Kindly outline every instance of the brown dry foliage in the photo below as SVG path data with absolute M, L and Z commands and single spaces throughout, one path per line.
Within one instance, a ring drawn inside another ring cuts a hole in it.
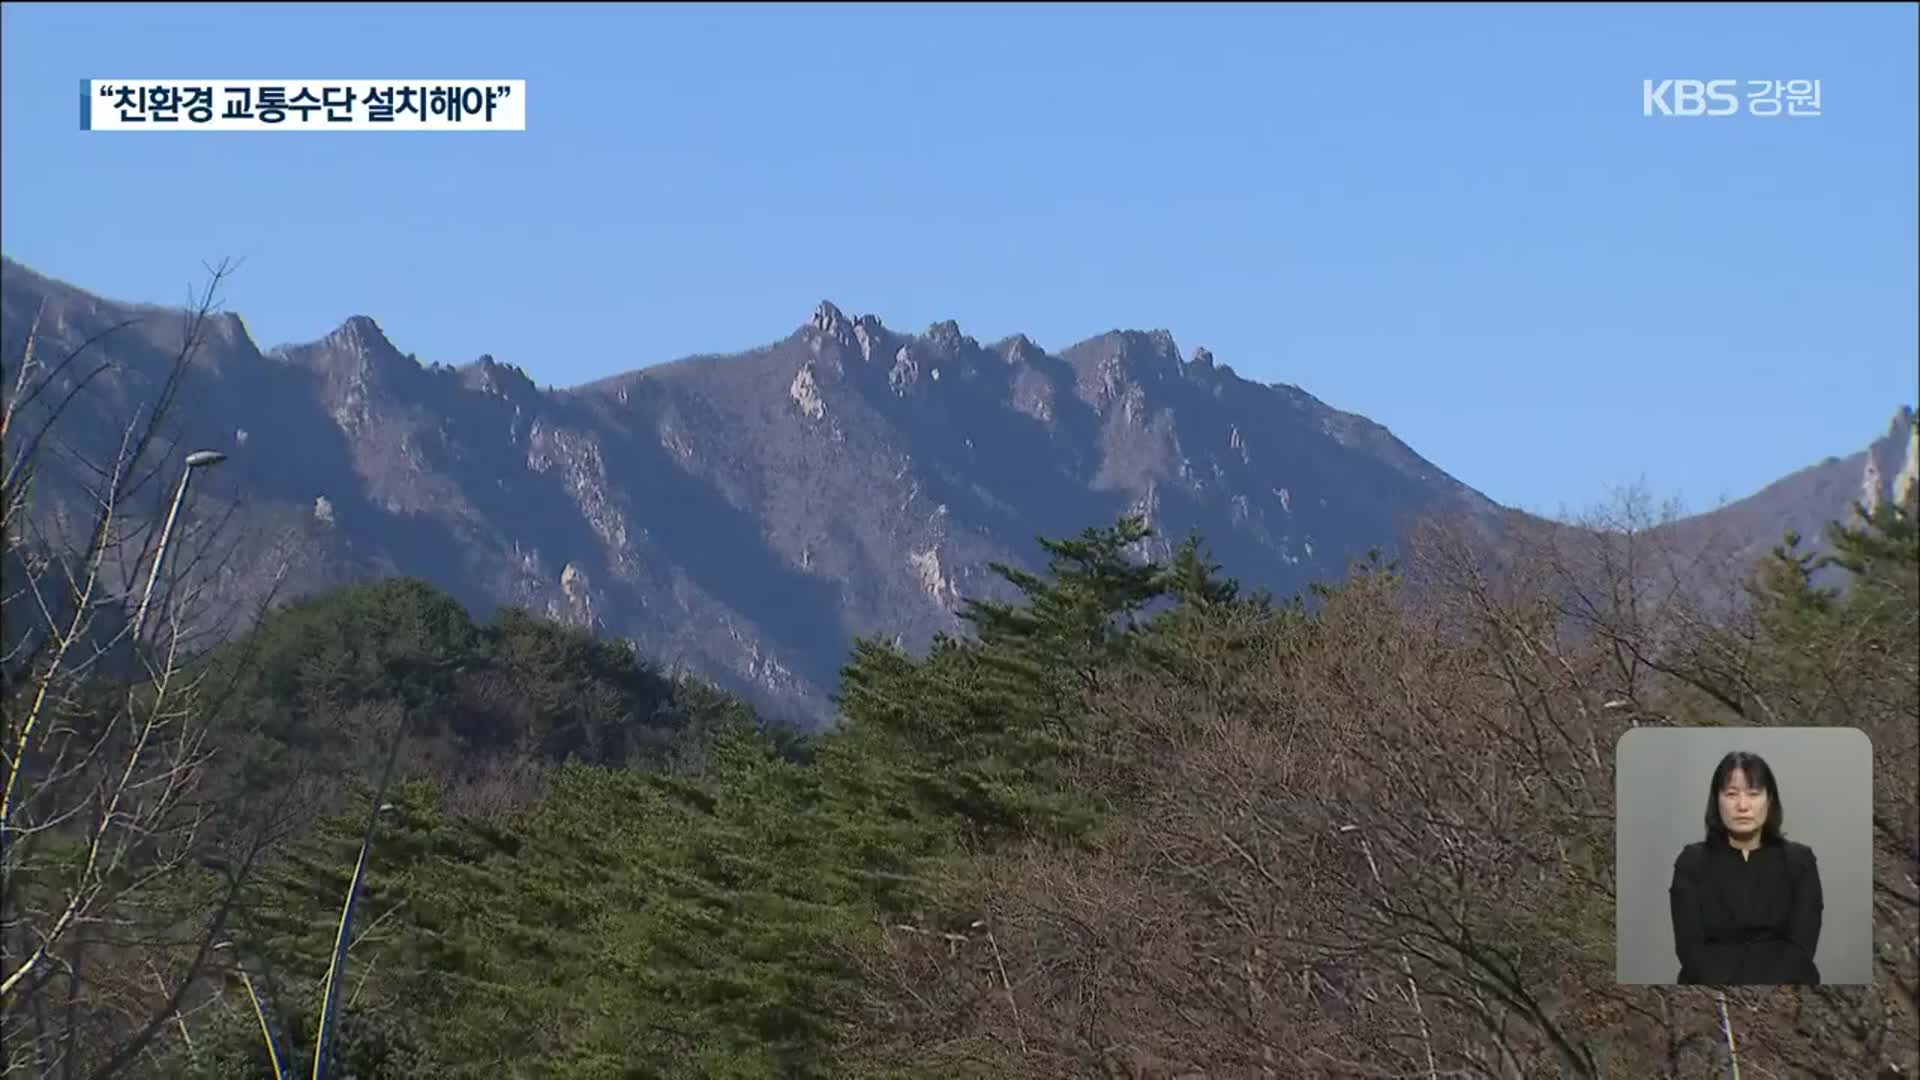
M 1724 1026 L 1734 1029 L 1745 1076 L 1912 1076 L 1917 1032 L 1912 950 L 1885 949 L 1876 987 L 1792 990 L 1625 987 L 1614 984 L 1613 744 L 1633 724 L 1747 721 L 1718 699 L 1766 696 L 1775 715 L 1865 727 L 1876 741 L 1883 881 L 1906 882 L 1880 898 L 1880 933 L 1913 941 L 1915 759 L 1888 728 L 1914 724 L 1912 669 L 1851 671 L 1853 709 L 1794 698 L 1758 643 L 1763 634 L 1702 589 L 1699 557 L 1682 563 L 1632 504 L 1605 532 L 1549 526 L 1526 538 L 1521 558 L 1492 573 L 1445 528 L 1425 531 L 1413 558 L 1419 603 L 1390 578 L 1363 573 L 1332 592 L 1314 618 L 1277 617 L 1239 608 L 1209 613 L 1168 634 L 1156 661 L 1131 665 L 1089 707 L 1117 723 L 1139 781 L 1095 840 L 1073 848 L 1037 843 L 969 864 L 955 890 L 980 917 L 964 935 L 897 926 L 871 969 L 889 988 L 874 1000 L 875 1024 L 898 1035 L 901 1060 L 934 1063 L 934 1074 L 1010 1077 L 1687 1077 L 1725 1074 Z M 1703 674 L 1702 658 L 1745 632 L 1752 648 Z

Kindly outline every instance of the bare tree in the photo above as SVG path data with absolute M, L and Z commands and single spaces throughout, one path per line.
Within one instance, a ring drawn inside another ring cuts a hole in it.
M 1630 492 L 1605 515 L 1512 533 L 1503 559 L 1489 560 L 1475 537 L 1438 526 L 1421 532 L 1410 569 L 1416 591 L 1384 575 L 1362 574 L 1330 593 L 1313 617 L 1221 611 L 1168 641 L 1163 663 L 1131 663 L 1086 703 L 1129 741 L 1115 755 L 1142 763 L 1110 826 L 1084 847 L 1040 845 L 969 863 L 947 919 L 886 928 L 885 947 L 865 960 L 879 986 L 872 1021 L 902 1059 L 1002 1077 L 1645 1077 L 1723 1075 L 1736 1052 L 1745 1076 L 1896 1076 L 1911 1068 L 1912 951 L 1883 940 L 1881 977 L 1872 989 L 1760 990 L 1623 987 L 1614 983 L 1613 745 L 1632 725 L 1742 721 L 1724 705 L 1767 694 L 1776 714 L 1805 722 L 1838 710 L 1874 732 L 1884 834 L 1882 919 L 1911 939 L 1914 868 L 1894 851 L 1912 835 L 1915 756 L 1881 758 L 1881 745 L 1911 747 L 1914 642 L 1898 659 L 1849 639 L 1790 674 L 1729 598 L 1733 566 L 1711 547 L 1687 548 L 1645 500 Z
M 130 371 L 105 355 L 105 347 L 134 324 L 115 323 L 45 359 L 49 333 L 37 313 L 5 372 L 0 444 L 4 446 L 4 609 L 0 609 L 4 790 L 0 798 L 0 1040 L 8 1076 L 99 1077 L 114 1075 L 153 1050 L 162 1035 L 185 1028 L 243 884 L 271 836 L 272 806 L 244 806 L 217 797 L 208 779 L 214 748 L 210 718 L 218 695 L 189 662 L 206 563 L 219 557 L 212 534 L 159 513 L 169 495 L 176 510 L 187 490 L 173 415 L 232 267 L 222 263 L 185 313 L 182 340 L 162 372 Z M 101 437 L 100 418 L 131 399 L 116 436 Z M 143 492 L 158 496 L 152 512 L 142 513 Z M 268 799 L 284 803 L 297 789 L 290 785 Z

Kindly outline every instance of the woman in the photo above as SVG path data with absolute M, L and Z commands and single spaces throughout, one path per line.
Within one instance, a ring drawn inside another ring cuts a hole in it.
M 1816 860 L 1810 847 L 1785 840 L 1783 833 L 1784 810 L 1774 771 L 1756 754 L 1735 751 L 1722 759 L 1712 776 L 1705 816 L 1706 840 L 1688 845 L 1676 859 L 1670 893 L 1672 922 L 1682 984 L 1735 985 L 1819 984 L 1820 978 L 1814 959 L 1822 923 L 1823 898 Z

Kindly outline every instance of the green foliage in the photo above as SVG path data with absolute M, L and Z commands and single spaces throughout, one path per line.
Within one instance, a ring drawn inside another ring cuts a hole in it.
M 763 731 L 743 704 L 691 680 L 665 678 L 625 648 L 512 611 L 479 626 L 432 591 L 402 583 L 342 593 L 294 610 L 255 644 L 264 660 L 237 698 L 324 727 L 343 709 L 374 705 L 401 710 L 415 735 L 547 761 L 537 789 L 502 813 L 458 811 L 458 780 L 414 775 L 385 796 L 397 809 L 380 818 L 342 996 L 340 1064 L 363 1077 L 845 1077 L 897 1075 L 904 1055 L 871 1006 L 901 988 L 884 983 L 880 939 L 890 925 L 960 934 L 992 903 L 978 879 L 979 857 L 1032 841 L 1071 842 L 1128 809 L 1140 740 L 1101 710 L 1132 686 L 1186 687 L 1212 711 L 1269 709 L 1274 660 L 1339 628 L 1299 602 L 1243 595 L 1192 537 L 1161 565 L 1137 558 L 1148 532 L 1136 518 L 1043 545 L 1046 573 L 996 567 L 1020 599 L 967 603 L 968 637 L 940 636 L 920 658 L 878 641 L 859 641 L 843 673 L 840 726 L 806 741 Z M 1757 614 L 1786 679 L 1798 653 L 1898 647 L 1912 641 L 1917 555 L 1911 512 L 1893 507 L 1860 528 L 1838 529 L 1824 561 L 1785 549 L 1754 582 Z M 235 955 L 254 973 L 290 1061 L 309 1053 L 320 983 L 373 794 L 364 792 L 308 829 L 261 877 L 234 923 Z M 1574 891 L 1567 905 L 1534 911 L 1483 906 L 1460 914 L 1474 935 L 1506 942 L 1531 971 L 1597 967 L 1611 906 L 1602 890 Z M 258 1027 L 236 982 L 178 1076 L 223 1080 L 264 1071 Z M 1397 570 L 1374 555 L 1319 600 L 1389 596 Z M 1607 869 L 1583 855 L 1606 848 L 1599 832 L 1570 845 L 1575 869 L 1597 879 Z M 1814 588 L 1814 574 L 1830 565 L 1851 578 L 1844 594 Z
M 328 592 L 296 603 L 276 613 L 246 640 L 221 652 L 212 665 L 216 672 L 231 669 L 239 704 L 271 704 L 280 709 L 343 708 L 371 699 L 393 699 L 411 707 L 424 707 L 447 692 L 451 673 L 480 655 L 480 634 L 465 612 L 449 597 L 418 581 L 396 579 Z
M 699 779 L 575 764 L 559 768 L 540 804 L 505 825 L 489 827 L 439 814 L 425 785 L 412 785 L 395 800 L 401 809 L 381 826 L 357 923 L 363 933 L 349 958 L 350 1014 L 385 1017 L 379 1045 L 417 1061 L 424 1074 L 444 1077 L 648 1075 L 828 1076 L 825 1056 L 857 985 L 846 951 L 864 935 L 870 837 L 838 828 L 811 769 L 783 760 L 770 741 L 736 729 L 714 739 L 709 774 Z M 365 812 L 330 820 L 278 867 L 250 912 L 244 955 L 292 986 L 318 987 Z M 297 1033 L 298 1011 L 283 1014 L 275 1026 Z M 286 1007 L 317 1006 L 317 990 Z
M 917 662 L 883 642 L 860 641 L 842 677 L 840 741 L 848 751 L 891 763 L 890 790 L 924 812 L 956 820 L 982 840 L 1026 834 L 1073 835 L 1096 821 L 1099 805 L 1066 781 L 1074 768 L 1095 762 L 1110 744 L 1102 719 L 1085 707 L 1109 675 L 1142 642 L 1146 611 L 1158 601 L 1175 600 L 1198 606 L 1233 602 L 1238 586 L 1218 579 L 1194 539 L 1182 546 L 1170 566 L 1131 558 L 1127 552 L 1152 535 L 1138 517 L 1124 517 L 1111 527 L 1084 530 L 1077 538 L 1039 541 L 1049 560 L 1046 576 L 995 563 L 994 570 L 1021 593 L 1021 603 L 969 599 L 960 615 L 974 628 L 973 640 L 938 637 L 926 657 Z
M 1864 725 L 1879 743 L 1873 712 L 1904 734 L 1918 705 L 1912 700 L 1915 658 L 1920 642 L 1920 507 L 1911 500 L 1905 505 L 1884 502 L 1869 513 L 1858 507 L 1853 521 L 1829 523 L 1827 552 L 1805 552 L 1791 533 L 1748 583 L 1756 624 L 1753 686 L 1743 688 L 1762 701 L 1785 698 L 1806 722 Z M 1839 586 L 1816 584 L 1824 571 L 1840 573 Z M 1730 653 L 1740 646 L 1723 646 Z
M 490 625 L 473 625 L 446 598 L 410 582 L 347 590 L 291 609 L 263 629 L 233 699 L 254 713 L 284 712 L 312 739 L 343 710 L 381 705 L 403 712 L 416 738 L 444 733 L 468 747 L 510 746 L 553 761 L 534 800 L 505 816 L 467 817 L 447 809 L 457 782 L 416 776 L 388 793 L 355 923 L 344 991 L 341 1050 L 361 1076 L 844 1076 L 857 1070 L 846 1049 L 872 985 L 863 965 L 883 924 L 952 926 L 973 909 L 954 871 L 977 845 L 1025 835 L 1072 833 L 1097 820 L 1099 804 L 1071 788 L 1074 771 L 1104 751 L 1087 695 L 1148 638 L 1145 611 L 1158 601 L 1200 607 L 1244 604 L 1190 540 L 1168 567 L 1128 556 L 1148 532 L 1134 519 L 1116 526 L 1045 544 L 1051 571 L 1043 576 L 1000 567 L 1025 604 L 970 603 L 973 640 L 942 637 L 922 659 L 863 641 L 848 666 L 841 727 L 807 742 L 768 734 L 739 703 L 690 681 L 662 679 L 625 649 L 508 610 Z M 263 873 L 236 922 L 234 955 L 254 973 L 291 1058 L 302 1054 L 372 795 L 367 791 L 314 825 Z M 192 1076 L 234 1076 L 265 1061 L 245 996 L 235 988 Z
M 1183 603 L 1204 610 L 1217 605 L 1229 604 L 1240 598 L 1239 583 L 1218 576 L 1223 567 L 1211 561 L 1205 553 L 1199 536 L 1193 533 L 1182 543 L 1163 572 L 1163 584 L 1168 593 Z M 1265 597 L 1256 597 L 1253 601 L 1264 606 Z
M 272 1065 L 256 1017 L 245 1004 L 245 989 L 236 976 L 230 992 L 231 1005 L 215 1013 L 195 1039 L 194 1053 L 181 1055 L 162 1075 L 177 1080 L 261 1080 L 272 1076 Z M 333 1075 L 383 1080 L 428 1080 L 435 1075 L 433 1063 L 424 1060 L 393 1026 L 394 1013 L 356 1012 L 337 1025 L 331 1054 Z M 290 1078 L 311 1076 L 313 1015 L 300 1014 L 290 1018 L 288 1026 L 273 1029 L 283 1069 Z
M 506 609 L 483 632 L 496 698 L 509 697 L 514 708 L 490 710 L 513 720 L 496 731 L 484 732 L 467 726 L 465 733 L 476 739 L 492 738 L 512 745 L 519 752 L 549 760 L 579 759 L 617 764 L 638 756 L 657 763 L 670 745 L 670 734 L 684 726 L 675 709 L 675 693 L 681 689 L 636 655 L 627 642 L 600 640 L 587 631 L 533 618 L 520 609 Z M 467 695 L 462 702 L 473 713 L 485 713 L 490 702 Z M 451 724 L 461 726 L 457 713 Z
M 201 664 L 202 683 L 216 694 L 229 746 L 252 746 L 244 756 L 255 788 L 285 779 L 292 758 L 310 771 L 366 772 L 400 724 L 414 746 L 446 745 L 454 757 L 491 754 L 516 759 L 662 764 L 691 752 L 680 744 L 706 724 L 744 713 L 741 703 L 690 680 L 669 678 L 627 646 L 508 607 L 487 624 L 475 624 L 453 599 L 423 583 L 401 579 L 342 589 L 289 605 L 247 638 L 215 653 Z

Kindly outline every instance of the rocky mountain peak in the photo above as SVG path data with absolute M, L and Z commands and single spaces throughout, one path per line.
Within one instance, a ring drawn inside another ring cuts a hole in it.
M 1495 518 L 1497 509 L 1377 427 L 1333 412 L 1306 395 L 1239 381 L 1203 347 L 1183 360 L 1169 331 L 1111 331 L 1052 354 L 1020 334 L 984 350 L 951 319 L 908 335 L 822 300 L 791 337 L 733 357 L 701 357 L 612 377 L 602 389 L 620 408 L 550 402 L 520 368 L 485 355 L 457 370 L 464 393 L 402 356 L 373 319 L 357 315 L 321 340 L 281 350 L 289 363 L 261 365 L 224 340 L 214 343 L 184 419 L 216 433 L 246 426 L 245 467 L 222 472 L 255 514 L 248 535 L 273 536 L 287 519 L 327 542 L 245 552 L 269 570 L 292 558 L 294 575 L 313 586 L 379 574 L 415 575 L 481 604 L 515 603 L 631 640 L 646 654 L 669 656 L 779 712 L 823 723 L 852 635 L 885 635 L 915 649 L 954 627 L 957 596 L 995 596 L 994 562 L 1036 570 L 1033 535 L 1067 535 L 1131 509 L 1146 513 L 1169 539 L 1196 528 L 1247 584 L 1283 595 L 1342 573 L 1350 556 L 1374 547 L 1389 551 L 1408 516 L 1433 508 Z M 48 347 L 74 343 L 135 310 L 7 267 L 3 301 L 13 325 L 49 304 Z M 246 610 L 275 579 L 266 571 L 232 578 L 234 610 Z M 1821 489 L 1822 507 L 1860 489 L 1856 462 Z M 509 398 L 510 423 L 471 396 L 474 390 Z M 1878 466 L 1883 477 L 1898 470 L 1899 448 L 1889 443 Z M 152 350 L 137 343 L 114 355 L 139 366 Z
M 325 341 L 331 344 L 352 349 L 368 356 L 398 352 L 377 323 L 371 316 L 356 314 L 345 320 L 342 325 L 330 334 Z
M 1129 330 L 1112 331 L 1070 351 L 1079 353 L 1107 368 L 1120 371 L 1134 381 L 1156 381 L 1169 376 L 1179 376 L 1182 361 L 1176 344 L 1170 332 L 1162 329 L 1149 331 Z M 1086 350 L 1085 345 L 1093 345 L 1092 350 Z
M 1903 464 L 1894 481 L 1893 490 L 1895 501 L 1900 504 L 1905 504 L 1911 500 L 1920 486 L 1920 425 L 1909 419 L 1906 450 Z
M 400 352 L 392 343 L 375 320 L 366 315 L 353 315 L 319 341 L 309 345 L 280 349 L 281 353 L 326 375 L 360 380 L 410 369 L 417 369 L 418 365 Z
M 1164 330 L 1145 331 L 1115 330 L 1068 348 L 1061 356 L 1074 368 L 1077 394 L 1103 414 L 1116 403 L 1132 402 L 1128 410 L 1136 411 L 1145 406 L 1147 388 L 1183 378 L 1183 364 L 1171 333 Z
M 925 339 L 934 350 L 945 356 L 958 356 L 978 349 L 978 342 L 973 338 L 964 334 L 955 320 L 950 319 L 932 324 L 925 335 Z
M 1000 345 L 996 350 L 1011 364 L 1033 364 L 1044 356 L 1044 352 L 1025 334 L 1015 334 Z
M 871 341 L 872 333 L 860 320 L 851 320 L 831 301 L 821 300 L 807 323 L 798 333 L 809 338 L 812 355 L 823 360 L 828 370 L 839 371 L 847 353 L 858 347 L 863 360 L 869 359 L 873 348 Z
M 461 370 L 461 382 L 467 387 L 482 393 L 507 399 L 518 403 L 539 395 L 539 390 L 533 380 L 517 365 L 499 362 L 490 354 L 484 354 L 475 361 Z
M 845 317 L 838 307 L 830 301 L 823 299 L 817 306 L 809 324 L 816 330 L 824 334 L 837 335 L 846 323 Z
M 876 353 L 884 355 L 887 344 L 891 336 L 878 317 L 869 314 L 860 316 L 855 320 L 852 333 L 863 363 L 871 364 Z

